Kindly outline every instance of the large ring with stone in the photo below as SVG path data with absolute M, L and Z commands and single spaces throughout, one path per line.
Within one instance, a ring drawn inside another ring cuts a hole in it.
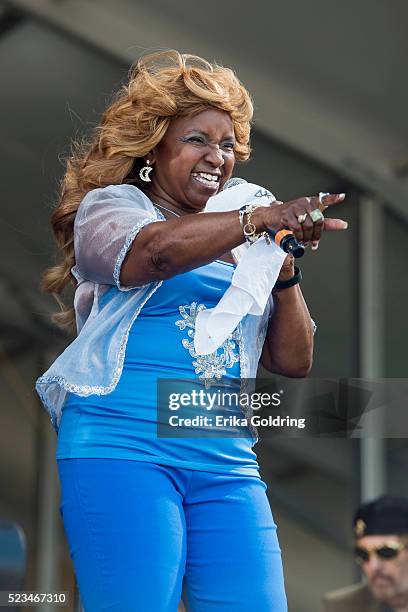
M 308 213 L 314 223 L 320 220 L 324 220 L 324 216 L 319 208 L 316 208 Z
M 327 207 L 328 206 L 324 204 L 322 200 L 323 197 L 330 195 L 330 193 L 328 192 L 319 192 L 319 203 L 318 207 L 320 211 L 324 211 Z
M 307 217 L 307 214 L 309 213 L 303 213 L 305 214 L 298 215 L 297 219 L 299 223 L 300 224 L 304 223 Z

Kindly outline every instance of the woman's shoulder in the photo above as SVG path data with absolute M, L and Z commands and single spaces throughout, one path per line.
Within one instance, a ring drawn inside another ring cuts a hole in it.
M 120 200 L 131 205 L 137 205 L 153 212 L 155 209 L 153 204 L 149 197 L 140 189 L 134 185 L 123 183 L 121 184 L 111 184 L 106 186 L 93 189 L 87 192 L 80 203 L 80 207 L 82 207 L 104 201 L 115 200 Z

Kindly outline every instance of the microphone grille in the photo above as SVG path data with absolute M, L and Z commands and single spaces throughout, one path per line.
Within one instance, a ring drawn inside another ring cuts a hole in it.
M 230 178 L 224 185 L 223 190 L 227 190 L 226 189 L 248 182 L 246 180 L 238 177 L 232 177 L 234 178 Z

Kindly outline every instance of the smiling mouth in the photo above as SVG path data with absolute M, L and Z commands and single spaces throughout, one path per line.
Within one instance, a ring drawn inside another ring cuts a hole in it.
M 220 176 L 215 174 L 200 172 L 195 172 L 191 174 L 194 178 L 196 180 L 202 184 L 210 188 L 214 191 L 218 189 L 219 185 Z

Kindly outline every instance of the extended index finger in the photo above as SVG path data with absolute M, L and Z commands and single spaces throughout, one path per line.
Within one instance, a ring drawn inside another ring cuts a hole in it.
M 323 227 L 325 231 L 335 231 L 347 229 L 348 225 L 349 224 L 345 221 L 340 219 L 326 218 L 325 218 Z

